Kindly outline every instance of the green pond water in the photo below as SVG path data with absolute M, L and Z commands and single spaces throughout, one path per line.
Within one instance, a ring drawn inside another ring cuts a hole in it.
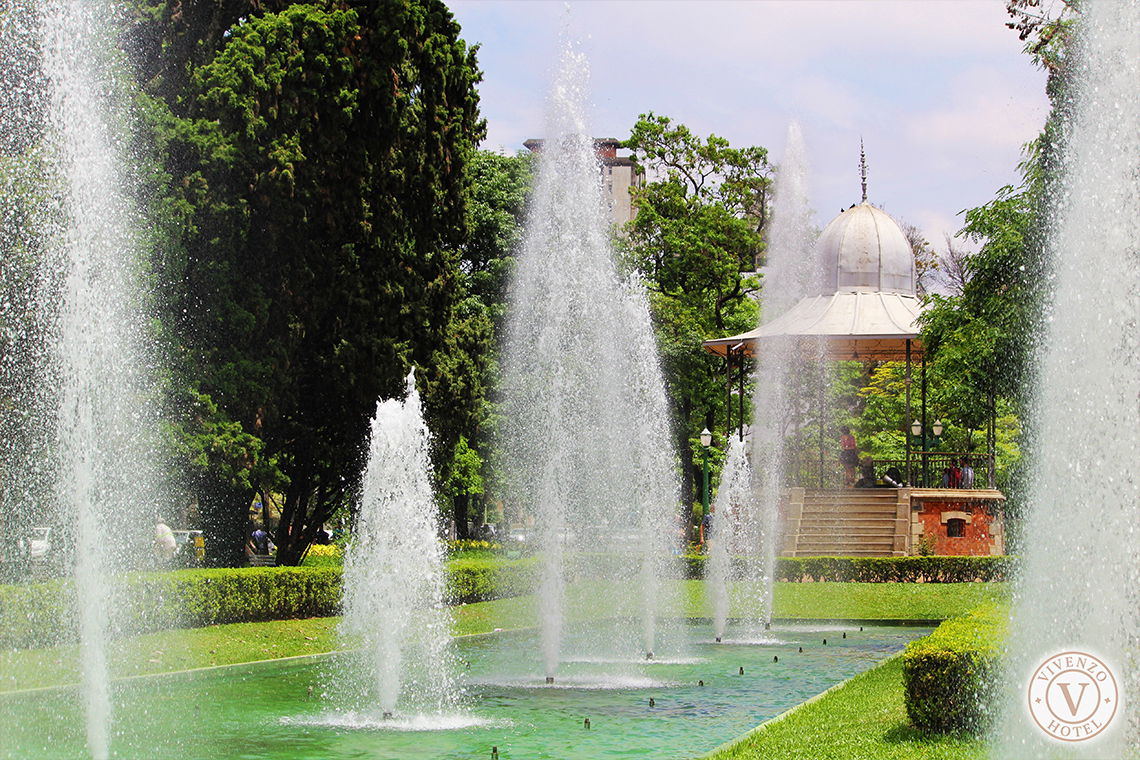
M 837 683 L 867 669 L 930 629 L 847 625 L 776 626 L 757 643 L 733 643 L 731 628 L 724 644 L 713 644 L 710 626 L 691 623 L 654 662 L 614 661 L 572 653 L 582 650 L 571 636 L 563 650 L 570 653 L 553 686 L 544 684 L 535 632 L 513 632 L 459 640 L 457 648 L 465 667 L 466 708 L 451 716 L 395 716 L 387 721 L 373 713 L 338 710 L 320 696 L 342 664 L 337 655 L 199 671 L 115 682 L 112 757 L 142 760 L 226 758 L 257 760 L 382 760 L 490 758 L 494 746 L 502 759 L 692 758 L 704 753 Z M 0 695 L 0 758 L 86 758 L 77 690 L 66 688 Z

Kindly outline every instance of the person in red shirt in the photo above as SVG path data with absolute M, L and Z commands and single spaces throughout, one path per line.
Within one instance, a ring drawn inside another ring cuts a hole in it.
M 859 461 L 858 454 L 858 448 L 856 440 L 848 427 L 841 428 L 840 445 L 840 462 L 843 466 L 845 471 L 845 485 L 850 488 L 853 484 L 855 479 L 855 472 Z

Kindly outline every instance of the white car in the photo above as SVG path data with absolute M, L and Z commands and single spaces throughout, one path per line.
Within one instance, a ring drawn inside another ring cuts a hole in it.
M 51 549 L 51 528 L 47 527 L 32 527 L 31 534 L 27 541 L 29 558 L 34 559 L 45 559 L 48 555 Z

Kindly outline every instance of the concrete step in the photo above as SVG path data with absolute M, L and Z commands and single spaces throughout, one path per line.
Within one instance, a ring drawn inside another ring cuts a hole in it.
M 808 535 L 800 534 L 798 538 L 800 545 L 807 544 L 823 543 L 846 544 L 875 543 L 888 542 L 893 541 L 893 535 L 873 535 L 869 536 L 849 535 Z
M 859 499 L 897 499 L 899 491 L 897 489 L 878 488 L 874 489 L 853 489 L 834 491 L 827 491 L 805 492 L 804 500 L 836 500 Z
M 894 556 L 893 550 L 883 549 L 844 549 L 841 554 L 829 550 L 819 551 L 797 549 L 797 550 L 789 556 L 799 557 L 820 556 L 848 556 L 867 557 Z
M 865 520 L 895 519 L 896 513 L 893 509 L 889 511 L 847 510 L 840 512 L 835 512 L 816 510 L 805 510 L 801 515 L 801 520 L 814 520 L 835 522 L 840 521 L 845 522 Z
M 842 525 L 806 525 L 800 522 L 799 529 L 800 536 L 844 536 L 845 533 L 849 536 L 895 536 L 895 521 L 870 525 L 861 523 Z
M 808 555 L 845 556 L 854 555 L 864 552 L 891 553 L 893 549 L 893 542 L 865 542 L 854 544 L 820 543 L 798 544 L 796 549 L 798 556 Z
M 814 506 L 819 508 L 836 509 L 848 506 L 857 506 L 865 508 L 884 508 L 898 504 L 897 500 L 891 499 L 854 499 L 850 500 L 806 500 L 802 503 L 804 507 Z
M 892 503 L 898 502 L 898 494 L 893 491 L 885 491 L 881 493 L 867 493 L 853 492 L 842 494 L 835 494 L 821 495 L 817 497 L 807 496 L 803 499 L 804 503 Z

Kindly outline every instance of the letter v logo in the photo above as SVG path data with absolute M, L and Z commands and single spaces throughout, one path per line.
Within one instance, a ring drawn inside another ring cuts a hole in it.
M 1080 688 L 1075 705 L 1070 693 L 1070 682 L 1059 682 L 1058 685 L 1063 693 L 1066 702 L 1072 716 L 1075 717 L 1088 684 L 1088 682 L 1081 682 Z

